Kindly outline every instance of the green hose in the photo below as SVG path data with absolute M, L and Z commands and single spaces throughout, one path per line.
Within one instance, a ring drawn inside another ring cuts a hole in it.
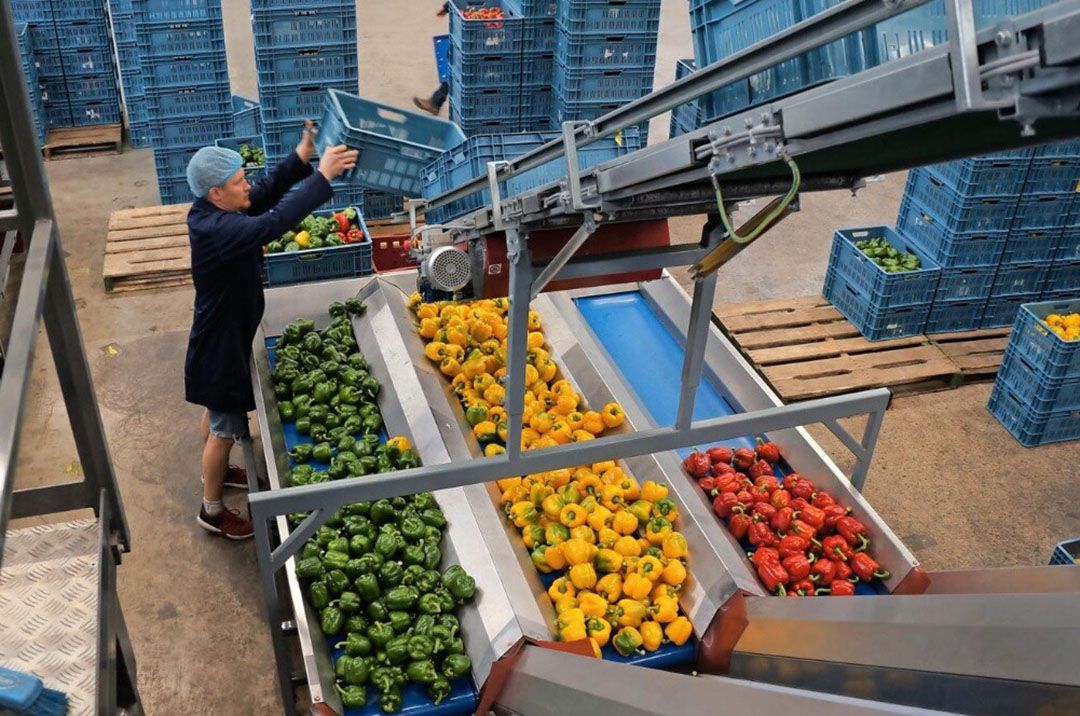
M 798 167 L 793 158 L 788 157 L 786 161 L 792 173 L 792 186 L 777 207 L 765 217 L 751 233 L 745 237 L 737 234 L 726 211 L 720 186 L 715 176 L 712 176 L 720 218 L 729 237 L 736 243 L 742 244 L 750 242 L 756 238 L 773 223 L 788 206 L 797 194 L 801 181 L 801 175 Z

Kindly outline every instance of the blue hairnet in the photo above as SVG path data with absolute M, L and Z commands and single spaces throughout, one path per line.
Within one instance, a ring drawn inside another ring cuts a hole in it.
M 199 198 L 205 197 L 211 188 L 222 185 L 236 173 L 243 165 L 243 160 L 240 154 L 230 149 L 213 146 L 200 148 L 193 156 L 187 165 L 186 176 L 191 191 Z

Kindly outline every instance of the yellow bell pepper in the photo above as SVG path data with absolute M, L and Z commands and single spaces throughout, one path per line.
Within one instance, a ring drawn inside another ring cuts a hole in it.
M 611 634 L 611 626 L 609 622 L 600 617 L 595 617 L 586 620 L 586 631 L 589 637 L 601 648 L 609 642 Z
M 545 562 L 552 570 L 560 570 L 566 568 L 566 560 L 563 551 L 562 543 L 559 544 L 546 546 L 544 554 Z
M 555 610 L 557 615 L 561 615 L 567 611 L 577 607 L 577 601 L 575 597 L 563 597 L 555 601 Z
M 311 237 L 309 231 L 300 231 L 294 236 L 293 240 L 302 248 L 308 248 L 310 245 Z
M 588 514 L 580 505 L 572 503 L 564 506 L 559 513 L 559 521 L 567 527 L 572 528 L 585 524 Z
M 597 543 L 599 547 L 611 548 L 619 538 L 621 536 L 611 528 L 604 527 L 597 531 Z
M 618 601 L 622 594 L 623 581 L 621 575 L 615 573 L 605 575 L 599 580 L 594 588 L 597 594 L 611 603 Z
M 494 405 L 503 405 L 505 398 L 505 389 L 499 384 L 493 383 L 483 390 L 483 398 Z
M 553 494 L 553 490 L 543 483 L 537 482 L 529 486 L 530 501 L 538 508 L 538 514 L 544 499 Z
M 537 524 L 530 524 L 522 528 L 522 539 L 525 547 L 531 550 L 540 544 L 544 543 L 544 528 Z
M 534 504 L 528 501 L 519 501 L 510 506 L 509 515 L 516 527 L 521 528 L 528 524 L 534 523 L 538 521 L 539 517 Z
M 661 625 L 653 620 L 642 623 L 639 630 L 642 638 L 642 646 L 648 652 L 653 652 L 660 648 L 663 638 L 663 634 Z
M 544 541 L 549 545 L 557 545 L 570 539 L 570 531 L 563 525 L 557 522 L 551 522 L 545 526 L 544 535 Z
M 489 420 L 478 422 L 473 428 L 473 435 L 481 442 L 485 442 L 493 440 L 497 437 L 497 427 L 495 423 Z
M 573 411 L 564 416 L 565 421 L 572 430 L 582 429 L 582 426 L 584 417 L 582 413 L 578 411 Z
M 560 496 L 564 501 L 565 504 L 578 503 L 582 502 L 582 494 L 578 489 L 576 485 L 571 483 L 565 485 L 558 490 Z
M 651 518 L 652 508 L 652 503 L 643 499 L 639 499 L 632 503 L 627 509 L 629 512 L 635 516 L 639 523 L 644 524 Z
M 623 560 L 622 555 L 613 550 L 604 548 L 599 550 L 594 561 L 597 571 L 604 573 L 612 573 L 621 571 Z
M 559 637 L 562 642 L 571 642 L 587 638 L 586 628 L 584 622 L 575 622 L 571 623 L 559 630 Z
M 601 487 L 599 500 L 602 506 L 610 510 L 614 510 L 619 509 L 623 501 L 624 497 L 622 488 L 614 484 L 606 484 Z
M 598 531 L 608 526 L 612 521 L 614 516 L 611 510 L 602 505 L 597 505 L 592 512 L 588 513 L 587 522 L 590 527 Z
M 636 572 L 646 578 L 651 582 L 656 582 L 661 578 L 664 567 L 663 563 L 655 557 L 649 556 L 644 556 L 640 558 L 636 570 Z
M 587 515 L 591 515 L 598 507 L 602 507 L 597 501 L 594 495 L 591 494 L 584 497 L 579 503 L 586 511 Z
M 552 415 L 546 412 L 538 412 L 531 416 L 529 420 L 529 427 L 541 434 L 545 434 L 551 430 L 552 424 L 554 419 Z
M 573 565 L 569 570 L 568 575 L 573 585 L 578 589 L 591 589 L 597 584 L 597 576 L 592 564 L 586 563 Z
M 670 560 L 681 559 L 688 556 L 688 546 L 685 538 L 681 533 L 673 532 L 664 538 L 661 544 L 662 550 L 665 557 Z
M 553 570 L 547 562 L 547 551 L 549 548 L 545 545 L 540 545 L 533 549 L 530 555 L 531 560 L 535 568 L 542 573 L 549 573 Z
M 674 524 L 677 520 L 679 515 L 679 509 L 675 502 L 669 498 L 664 498 L 655 502 L 653 506 L 653 516 L 667 519 L 670 523 Z
M 561 629 L 568 625 L 577 623 L 584 624 L 585 620 L 585 615 L 577 605 L 558 614 L 556 622 L 557 627 Z
M 602 419 L 606 428 L 617 428 L 624 424 L 625 414 L 623 409 L 618 403 L 612 402 L 605 405 L 601 411 Z
M 426 357 L 430 360 L 437 362 L 442 360 L 442 358 L 446 357 L 446 347 L 444 343 L 438 342 L 431 342 L 426 345 L 424 351 Z
M 646 608 L 643 602 L 633 599 L 624 598 L 618 601 L 615 610 L 615 622 L 621 626 L 630 626 L 635 627 L 639 626 L 646 616 Z
M 692 626 L 689 620 L 685 617 L 678 617 L 676 620 L 667 625 L 664 631 L 665 635 L 671 642 L 677 646 L 684 644 L 690 637 L 692 633 Z
M 677 600 L 678 590 L 674 587 L 662 581 L 658 581 L 649 596 L 649 599 L 654 602 L 659 599 L 667 597 L 673 598 Z
M 614 514 L 612 522 L 612 529 L 621 535 L 631 535 L 635 533 L 639 525 L 639 520 L 630 510 L 620 510 Z
M 583 414 L 581 430 L 582 429 L 594 435 L 598 435 L 603 432 L 605 426 L 603 422 L 602 417 L 597 411 L 587 411 Z
M 642 645 L 642 637 L 639 631 L 635 628 L 628 626 L 619 631 L 612 640 L 612 643 L 618 653 L 624 657 L 629 656 L 638 650 Z
M 623 491 L 623 499 L 627 502 L 633 502 L 640 498 L 640 487 L 636 479 L 631 476 L 623 474 L 617 483 Z
M 552 494 L 544 499 L 541 506 L 545 515 L 554 520 L 558 520 L 560 516 L 561 511 L 565 505 L 564 499 L 556 494 Z
M 571 538 L 575 538 L 583 540 L 591 545 L 594 545 L 596 541 L 596 534 L 594 530 L 587 525 L 580 525 L 573 528 L 570 531 Z
M 656 517 L 648 521 L 645 526 L 645 538 L 653 545 L 661 545 L 664 539 L 672 533 L 672 526 L 670 522 L 664 518 L 660 517 Z
M 664 583 L 673 586 L 680 586 L 686 579 L 687 575 L 687 571 L 681 560 L 671 560 L 665 567 L 662 574 L 662 579 Z
M 548 596 L 555 602 L 562 598 L 568 596 L 573 598 L 576 594 L 576 589 L 570 581 L 565 577 L 560 577 L 554 581 L 547 591 Z
M 613 546 L 614 550 L 625 558 L 631 556 L 635 557 L 641 554 L 641 548 L 637 539 L 628 535 L 619 538 Z
M 484 447 L 484 457 L 492 457 L 503 454 L 506 452 L 503 446 L 496 443 L 490 443 Z
M 666 485 L 650 480 L 646 480 L 641 487 L 641 498 L 649 502 L 655 502 L 668 496 L 668 489 Z
M 586 541 L 576 538 L 572 538 L 563 543 L 562 550 L 568 564 L 575 565 L 591 562 L 594 555 L 595 548 Z
M 500 491 L 504 492 L 511 487 L 515 487 L 521 484 L 522 479 L 519 475 L 515 477 L 506 478 L 495 481 Z
M 565 469 L 556 470 L 551 473 L 550 483 L 552 487 L 558 489 L 564 487 L 569 483 L 571 475 L 571 470 L 563 468 Z
M 678 612 L 679 606 L 677 600 L 671 597 L 664 596 L 654 600 L 648 610 L 653 620 L 662 624 L 666 624 L 675 620 L 678 616 Z
M 601 617 L 605 615 L 608 609 L 609 605 L 607 600 L 597 594 L 590 592 L 584 592 L 578 595 L 578 599 L 579 607 L 587 617 Z
M 624 596 L 632 600 L 638 600 L 646 598 L 652 589 L 652 582 L 643 576 L 635 572 L 627 574 L 622 584 L 622 591 Z

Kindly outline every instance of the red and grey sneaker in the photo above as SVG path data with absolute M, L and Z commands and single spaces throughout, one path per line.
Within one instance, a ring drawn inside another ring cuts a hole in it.
M 245 469 L 235 465 L 229 465 L 224 478 L 223 487 L 248 490 L 247 473 Z M 201 480 L 204 485 L 206 480 L 203 476 Z
M 218 515 L 209 515 L 202 507 L 197 518 L 197 523 L 209 533 L 232 540 L 243 540 L 253 537 L 253 526 L 251 522 L 241 517 L 239 511 L 226 508 Z

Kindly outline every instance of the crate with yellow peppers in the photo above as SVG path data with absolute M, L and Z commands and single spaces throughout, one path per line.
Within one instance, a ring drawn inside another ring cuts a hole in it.
M 608 647 L 624 658 L 657 652 L 666 644 L 683 647 L 692 638 L 692 625 L 679 607 L 678 594 L 687 578 L 687 544 L 676 528 L 679 510 L 664 485 L 647 480 L 643 485 L 613 460 L 600 463 L 498 481 L 501 509 L 518 530 L 537 570 L 541 573 L 556 611 L 557 638 L 564 641 L 589 640 L 597 657 Z M 425 354 L 449 378 L 474 435 L 488 457 L 503 452 L 507 434 L 504 387 L 508 300 L 489 299 L 463 303 L 422 303 L 415 293 L 409 302 L 418 320 L 417 333 L 426 340 Z M 589 410 L 547 351 L 540 314 L 530 310 L 522 446 L 523 451 L 591 439 L 624 423 L 624 412 L 617 403 L 608 403 L 599 411 Z

